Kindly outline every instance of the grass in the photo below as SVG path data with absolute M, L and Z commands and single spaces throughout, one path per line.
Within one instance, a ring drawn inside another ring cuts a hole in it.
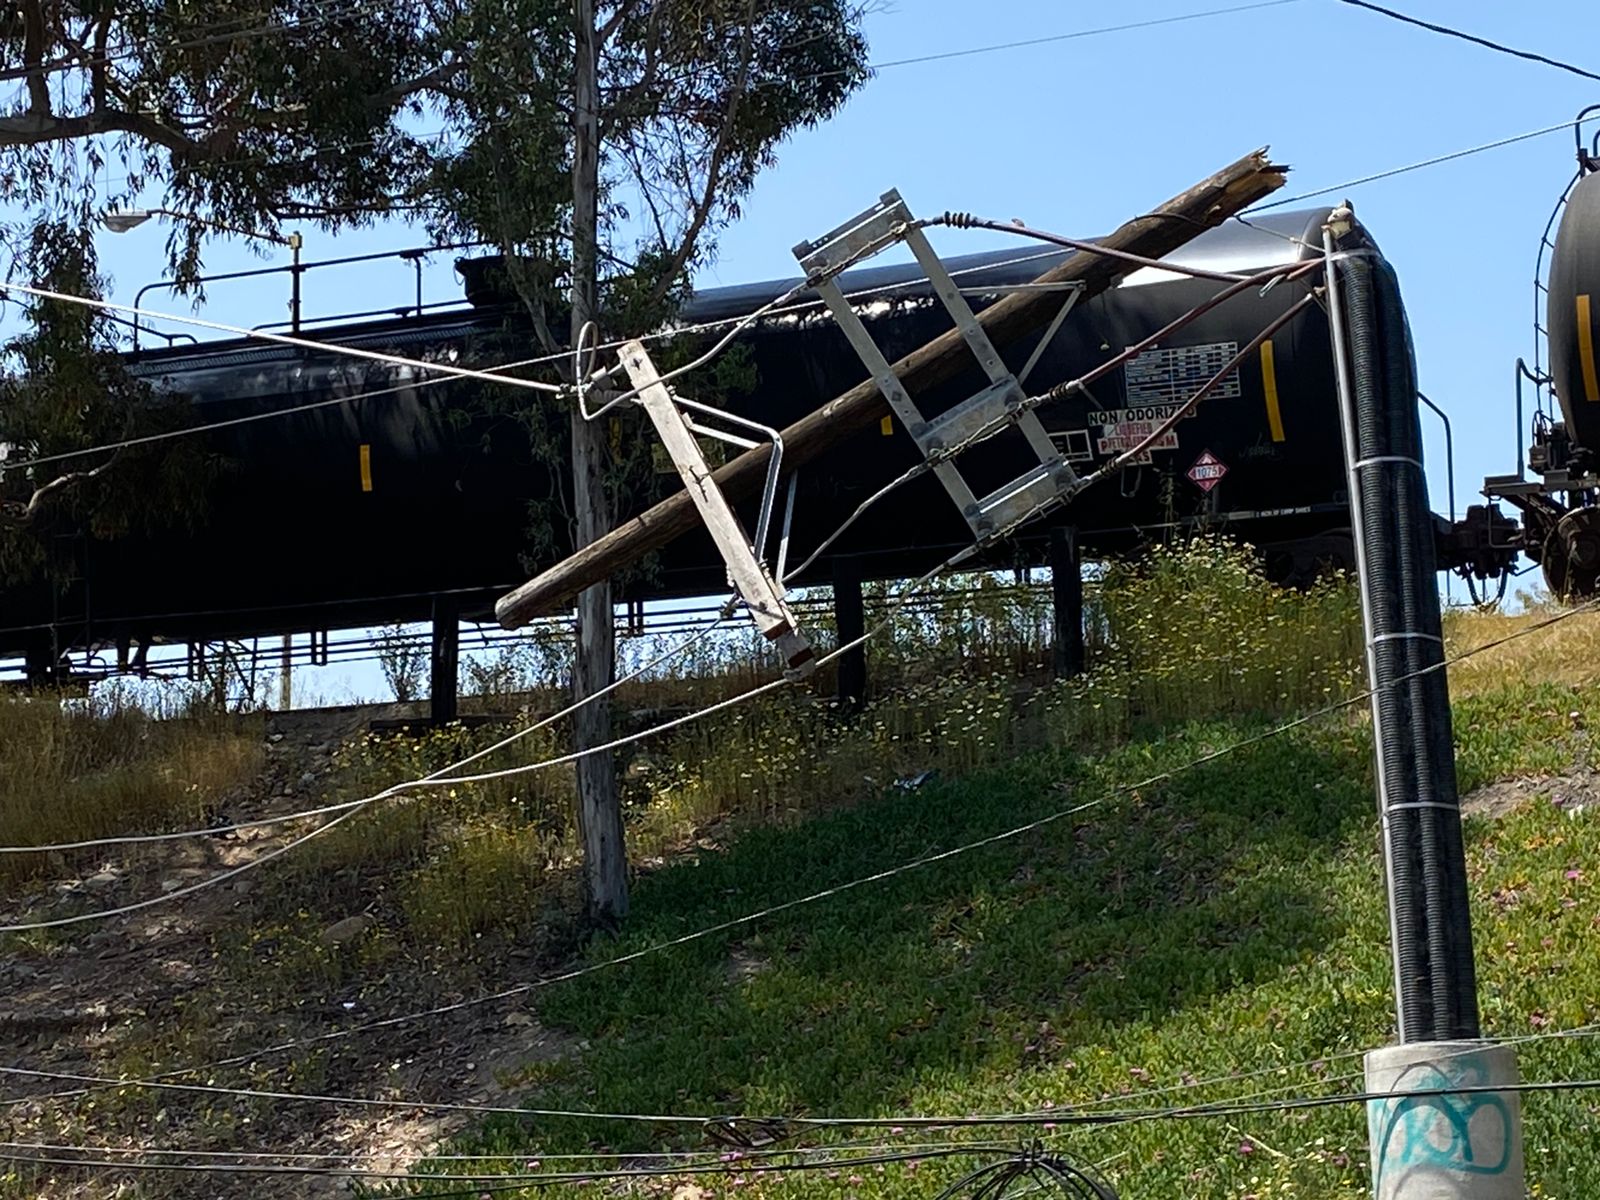
M 135 1073 L 213 1054 L 241 994 L 271 1028 L 272 1013 L 357 993 L 392 1012 L 422 998 L 418 977 L 463 992 L 529 974 L 507 964 L 513 950 L 593 964 L 1090 802 L 1034 832 L 538 993 L 535 1017 L 579 1050 L 508 1078 L 530 1106 L 625 1112 L 960 1113 L 1059 1107 L 1111 1097 L 1126 1105 L 1166 1102 L 1139 1092 L 1279 1064 L 1310 1064 L 1181 1094 L 1184 1101 L 1314 1093 L 1360 1069 L 1357 1053 L 1390 1040 L 1392 993 L 1364 711 L 1360 706 L 1126 796 L 1111 792 L 1360 689 L 1358 617 L 1348 580 L 1297 593 L 1270 587 L 1248 557 L 1201 542 L 1110 572 L 1090 594 L 1092 672 L 1073 683 L 1047 683 L 1044 610 L 971 581 L 903 619 L 872 668 L 881 690 L 859 715 L 831 705 L 825 679 L 675 730 L 624 761 L 635 912 L 622 935 L 587 937 L 574 922 L 571 772 L 539 772 L 387 802 L 270 869 L 213 940 L 224 982 L 187 998 L 181 1014 L 118 1048 L 115 1069 Z M 1517 1037 L 1600 1019 L 1600 958 L 1587 951 L 1600 920 L 1597 817 L 1535 794 L 1511 815 L 1467 823 L 1485 1031 Z M 1342 1108 L 1037 1134 L 1104 1169 L 1125 1197 L 1354 1197 L 1368 1194 L 1363 1114 Z M 1451 672 L 1461 788 L 1593 765 L 1589 732 L 1600 719 L 1600 616 L 1588 615 L 1460 664 Z M 634 1124 L 492 1119 L 448 1146 L 500 1170 L 556 1153 L 680 1148 L 696 1139 Z M 1529 1175 L 1537 1196 L 1600 1198 L 1588 1168 L 1600 1146 L 1595 1104 L 1576 1092 L 1527 1099 Z M 503 732 L 453 728 L 421 738 L 363 738 L 339 750 L 318 800 L 353 798 L 439 767 Z M 928 1161 L 830 1174 L 699 1181 L 717 1196 L 929 1197 L 971 1163 Z M 733 693 L 770 676 L 710 642 L 670 678 L 633 684 L 618 709 L 627 729 L 662 709 Z M 1528 1078 L 1600 1077 L 1600 1045 L 1554 1039 L 1523 1048 Z M 1537 617 L 1452 613 L 1446 628 L 1452 652 L 1482 645 Z M 128 1097 L 91 1113 L 142 1137 L 173 1100 Z M 154 764 L 179 753 L 158 721 L 137 736 L 112 732 Z M 204 1117 L 207 1145 L 249 1143 L 239 1108 Z M 324 927 L 359 911 L 373 924 L 345 946 L 323 945 Z M 324 1087 L 322 1056 L 288 1062 L 290 1088 Z M 569 734 L 557 726 L 518 748 L 523 762 L 560 752 Z M 495 707 L 518 695 L 511 669 L 491 679 Z M 287 1078 L 263 1063 L 249 1077 L 271 1088 Z M 620 1189 L 669 1196 L 682 1179 Z M 148 819 L 181 820 L 175 799 Z
M 542 994 L 539 1018 L 581 1038 L 588 1049 L 549 1080 L 528 1077 L 527 1104 L 621 1112 L 768 1112 L 876 1116 L 1056 1108 L 1281 1063 L 1323 1064 L 1184 1094 L 1191 1103 L 1268 1090 L 1310 1095 L 1360 1068 L 1355 1053 L 1389 1041 L 1392 1016 L 1382 883 L 1373 847 L 1368 744 L 1358 723 L 1309 728 L 1022 838 Z M 593 962 L 1008 827 L 1249 734 L 1258 724 L 1183 724 L 1096 756 L 1041 750 L 1009 765 L 779 830 L 751 831 L 726 850 L 651 876 L 636 893 L 638 920 L 623 939 L 593 949 Z M 1600 1018 L 1600 963 L 1589 949 L 1600 912 L 1594 815 L 1576 817 L 1545 801 L 1496 822 L 1470 823 L 1470 856 L 1486 1029 L 1503 1037 L 1568 1027 Z M 1346 1107 L 1288 1115 L 1149 1124 L 1052 1137 L 1082 1159 L 1105 1162 L 1124 1196 L 1367 1196 L 1363 1113 Z M 1590 1170 L 1600 1143 L 1594 1102 L 1577 1092 L 1527 1101 L 1529 1168 L 1536 1196 L 1600 1196 Z M 493 1119 L 454 1149 L 502 1156 L 506 1164 L 586 1148 L 642 1149 L 671 1143 L 645 1127 Z M 1498 727 L 1465 722 L 1466 783 L 1546 764 L 1547 716 L 1537 697 Z M 740 1192 L 769 1197 L 933 1195 L 959 1166 L 931 1161 L 851 1178 L 746 1179 Z M 1600 1076 L 1600 1048 L 1589 1042 L 1542 1042 L 1521 1051 L 1528 1078 Z M 1543 693 L 1600 717 L 1600 697 L 1547 685 Z
M 260 722 L 221 715 L 194 708 L 154 714 L 131 706 L 115 694 L 69 708 L 49 697 L 0 699 L 0 844 L 9 845 L 87 840 L 132 831 L 152 832 L 203 823 L 221 799 L 254 780 L 261 762 Z M 45 855 L 0 856 L 0 884 L 13 889 L 68 867 L 94 870 L 102 857 L 89 850 L 54 863 Z
M 1252 560 L 1211 543 L 1156 553 L 1137 570 L 1112 571 L 1098 590 L 1093 622 L 1098 668 L 1071 684 L 1040 683 L 1039 612 L 1016 605 L 982 582 L 949 587 L 950 605 L 903 617 L 892 660 L 879 663 L 892 682 L 859 714 L 840 710 L 824 681 L 784 690 L 687 725 L 637 748 L 626 761 L 625 801 L 630 851 L 637 863 L 668 863 L 688 847 L 809 820 L 823 812 L 875 800 L 902 781 L 935 776 L 956 778 L 1000 764 L 1041 745 L 1112 746 L 1151 721 L 1295 711 L 1354 685 L 1357 656 L 1348 586 L 1337 580 L 1307 592 L 1286 592 L 1266 584 Z M 569 896 L 577 851 L 571 771 L 559 769 L 432 791 L 358 816 L 296 855 L 253 903 L 275 942 L 307 944 L 292 970 L 277 962 L 273 981 L 282 988 L 343 978 L 339 960 L 310 946 L 322 927 L 362 910 L 379 918 L 370 937 L 389 953 L 442 965 L 487 960 L 553 922 Z M 451 728 L 420 736 L 370 736 L 336 754 L 328 799 L 359 799 L 399 779 L 427 774 L 504 735 L 502 728 Z M 661 689 L 676 701 L 691 689 L 728 688 L 729 678 L 715 675 L 716 646 Z M 513 754 L 522 763 L 557 756 L 569 743 L 568 730 L 558 725 L 523 740 Z M 632 718 L 620 713 L 624 731 L 660 719 L 657 705 Z

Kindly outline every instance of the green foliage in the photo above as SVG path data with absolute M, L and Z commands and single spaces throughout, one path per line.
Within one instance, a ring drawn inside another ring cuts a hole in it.
M 106 208 L 136 203 L 144 192 L 161 193 L 166 206 L 234 229 L 275 230 L 282 218 L 311 216 L 330 227 L 360 223 L 412 189 L 430 162 L 430 146 L 413 125 L 450 58 L 424 3 L 309 5 L 298 0 L 229 0 L 201 5 L 139 0 L 114 5 L 98 0 L 60 10 L 28 0 L 0 28 L 0 63 L 9 70 L 29 69 L 19 114 L 0 129 L 0 198 L 23 212 L 22 230 L 42 219 L 86 227 Z M 179 223 L 168 244 L 179 277 L 194 274 L 208 229 L 198 223 Z
M 440 112 L 455 137 L 439 155 L 427 187 L 430 222 L 440 238 L 487 240 L 501 249 L 495 272 L 518 307 L 509 332 L 526 331 L 546 354 L 567 346 L 575 239 L 594 237 L 599 257 L 595 322 L 605 339 L 658 329 L 687 297 L 693 270 L 714 256 L 715 239 L 786 135 L 828 117 L 864 78 L 865 45 L 859 33 L 860 11 L 846 0 L 773 3 L 768 0 L 698 0 L 686 4 L 601 6 L 597 40 L 600 134 L 598 228 L 574 230 L 572 6 L 545 0 L 462 0 L 440 26 L 444 39 L 463 48 L 460 84 L 444 96 Z M 601 482 L 607 513 L 637 512 L 676 484 L 652 471 L 653 430 L 637 408 L 623 405 L 608 417 Z M 573 420 L 567 404 L 529 404 L 502 392 L 475 396 L 522 424 L 535 462 L 569 462 Z M 577 520 L 559 471 L 548 495 L 529 502 L 524 565 L 534 571 L 575 544 Z M 722 404 L 754 389 L 753 368 L 732 354 L 693 381 L 697 400 Z M 685 337 L 651 349 L 663 373 L 699 354 L 705 340 Z M 654 569 L 647 561 L 620 581 Z
M 161 402 L 129 375 L 116 350 L 114 327 L 104 313 L 74 303 L 30 298 L 21 306 L 28 328 L 0 348 L 0 584 L 25 582 L 43 573 L 58 581 L 73 574 L 72 535 L 108 538 L 148 532 L 163 526 L 193 527 L 203 519 L 205 490 L 223 466 L 194 442 L 183 442 L 163 451 L 136 448 L 7 469 L 4 463 L 66 454 L 81 447 L 137 437 L 171 427 L 180 416 L 172 404 Z M 93 243 L 82 229 L 47 222 L 34 228 L 27 258 L 30 273 L 46 288 L 69 294 L 99 296 L 105 283 L 96 271 Z
M 574 10 L 565 0 L 409 0 L 381 6 L 264 0 L 194 6 L 146 0 L 57 11 L 28 0 L 0 28 L 0 66 L 26 80 L 21 111 L 0 123 L 0 197 L 22 214 L 5 233 L 15 250 L 7 268 L 93 294 L 92 258 L 76 276 L 52 271 L 25 247 L 72 233 L 80 257 L 89 255 L 89 235 L 106 211 L 158 197 L 163 207 L 181 213 L 168 244 L 170 267 L 181 286 L 194 283 L 207 237 L 278 232 L 287 219 L 335 231 L 403 208 L 451 241 L 485 239 L 499 247 L 518 307 L 509 360 L 555 351 L 567 342 L 563 296 L 572 285 Z M 693 270 L 713 258 L 716 239 L 786 135 L 831 116 L 866 75 L 859 8 L 848 0 L 699 0 L 667 4 L 604 0 L 595 6 L 601 129 L 599 229 L 600 272 L 598 319 L 607 336 L 658 329 L 686 297 Z M 138 504 L 80 502 L 93 507 L 99 536 L 121 536 L 113 520 L 190 520 L 208 475 L 190 470 L 184 442 L 148 454 L 162 469 L 143 477 L 118 460 L 103 473 Z M 73 451 L 162 419 L 156 408 L 113 395 L 94 398 L 97 415 L 46 430 L 35 426 L 40 407 L 0 396 L 0 441 Z M 621 411 L 610 429 L 604 488 L 613 510 L 656 498 L 648 451 L 652 436 L 636 413 Z M 571 510 L 558 471 L 529 514 L 531 564 L 570 544 Z M 529 450 L 547 464 L 567 461 L 569 405 L 522 405 L 511 409 L 526 428 Z M 80 336 L 78 369 L 52 358 L 53 382 L 23 377 L 15 387 L 61 397 L 78 376 L 106 372 L 103 334 L 93 347 Z M 36 573 L 46 565 L 46 539 L 0 535 L 0 578 Z M 58 471 L 4 484 L 6 488 L 46 485 Z M 463 392 L 468 405 L 509 403 Z
M 1078 700 L 1119 708 L 1129 721 L 1205 719 L 1224 714 L 1286 713 L 1330 701 L 1355 690 L 1363 677 L 1358 600 L 1352 578 L 1330 575 L 1305 590 L 1274 587 L 1265 579 L 1259 558 L 1222 539 L 1200 539 L 1184 544 L 1152 548 L 1145 557 L 1109 565 L 1089 615 L 1096 670 L 1077 692 Z
M 379 633 L 377 648 L 379 665 L 387 685 L 397 702 L 407 702 L 417 698 L 429 663 L 429 650 L 426 644 L 400 624 L 383 626 Z

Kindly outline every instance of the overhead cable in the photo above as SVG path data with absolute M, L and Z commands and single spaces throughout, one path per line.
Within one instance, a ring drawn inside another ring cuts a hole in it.
M 1600 83 L 1600 75 L 1573 64 L 1537 53 L 1519 49 L 1451 27 L 1423 20 L 1366 0 L 1339 0 L 1345 4 L 1370 11 L 1394 20 L 1452 38 L 1469 42 L 1496 52 L 1549 66 Z
M 280 825 L 366 806 L 380 799 L 431 784 L 449 786 L 463 781 L 449 774 L 468 764 L 492 755 L 577 711 L 688 651 L 727 621 L 727 603 L 714 621 L 671 648 L 585 698 L 427 776 L 399 784 L 369 797 L 272 816 L 225 824 L 152 834 L 122 835 L 72 842 L 34 845 L 0 845 L 0 854 L 65 852 L 108 846 L 156 843 L 222 835 L 247 830 Z
M 144 1079 L 96 1081 L 95 1087 L 0 1100 L 0 1107 L 68 1098 L 93 1090 L 167 1086 L 166 1081 L 181 1075 L 252 1062 L 266 1056 L 351 1037 L 364 1032 L 432 1018 L 520 996 L 626 964 L 945 861 L 1043 829 L 1069 817 L 1102 806 L 1123 795 L 1138 792 L 1368 701 L 1374 693 L 1370 688 L 1135 782 L 1115 786 L 1094 798 L 1000 832 L 943 851 L 932 852 L 901 864 L 644 947 L 638 950 L 474 998 L 288 1042 L 194 1067 L 178 1069 Z M 1386 686 L 1393 688 L 1600 608 L 1598 599 L 1513 631 L 1435 664 L 1396 678 Z M 814 1124 L 874 1124 L 873 1120 L 841 1119 L 808 1122 Z M 1048 1114 L 1009 1114 L 1019 1122 L 1031 1117 L 1042 1123 Z M 926 1125 L 963 1123 L 929 1117 L 918 1121 Z M 0 1073 L 28 1073 L 15 1068 L 0 1068 Z M 885 1120 L 882 1124 L 905 1124 L 904 1120 Z M 683 1117 L 660 1117 L 664 1120 L 685 1121 Z M 364 1104 L 368 1101 L 356 1097 L 351 1103 Z M 687 1119 L 702 1121 L 714 1119 L 705 1116 Z M 860 640 L 881 628 L 882 622 Z
M 323 408 L 344 405 L 451 382 L 453 377 L 441 376 L 280 409 L 144 435 L 53 454 L 13 460 L 0 459 L 0 472 L 16 470 L 263 421 L 289 417 Z M 651 343 L 748 324 L 750 317 L 746 315 L 686 325 L 674 325 L 631 339 L 618 339 L 593 347 L 596 353 L 620 348 L 632 340 Z M 571 359 L 570 349 L 482 368 L 489 375 Z M 1058 256 L 1055 251 L 1044 251 L 950 272 L 953 278 Z M 909 280 L 848 293 L 847 300 L 861 300 L 918 286 L 927 281 L 921 276 Z M 818 299 L 765 308 L 764 319 L 820 309 L 823 301 Z M 1006 290 L 1003 284 L 995 286 L 997 291 Z
M 664 660 L 682 653 L 711 631 L 714 625 L 691 636 L 668 653 L 561 710 L 420 779 L 403 782 L 360 800 L 320 808 L 317 812 L 336 812 L 331 820 L 290 841 L 240 865 L 187 886 L 148 899 L 112 908 L 45 920 L 0 925 L 0 933 L 24 932 L 60 927 L 119 916 L 161 905 L 221 884 L 283 856 L 327 832 L 372 804 L 401 793 L 426 787 L 450 786 L 500 777 L 501 773 L 482 773 L 471 776 L 453 775 L 459 768 L 494 753 L 605 696 Z M 605 747 L 533 766 L 508 769 L 504 774 L 518 774 L 599 751 Z M 206 831 L 183 831 L 178 837 L 202 836 Z M 154 840 L 171 840 L 163 835 L 145 835 Z M 274 824 L 295 818 L 288 816 L 270 821 Z
M 0 285 L 0 295 L 12 291 L 37 298 L 151 319 L 166 320 L 255 340 L 319 351 L 394 366 L 435 373 L 461 379 L 470 379 L 549 393 L 563 394 L 571 390 L 562 385 L 456 366 L 450 363 L 430 362 L 393 354 L 292 335 L 245 328 L 196 317 L 153 311 L 100 299 L 7 281 Z
M 1347 180 L 1343 182 L 1256 205 L 1239 215 L 1244 217 L 1303 201 L 1343 192 L 1347 190 L 1555 133 L 1569 131 L 1573 128 L 1573 121 L 1569 120 L 1403 165 Z M 1585 122 L 1600 120 L 1600 114 L 1581 119 Z

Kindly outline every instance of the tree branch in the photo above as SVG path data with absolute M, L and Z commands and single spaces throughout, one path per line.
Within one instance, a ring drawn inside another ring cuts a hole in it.
M 204 149 L 201 143 L 151 117 L 117 110 L 103 110 L 72 117 L 57 117 L 31 109 L 24 113 L 0 116 L 0 148 L 69 141 L 107 133 L 129 133 L 178 153 L 194 153 Z
M 117 460 L 120 455 L 120 450 L 103 464 L 91 470 L 66 473 L 37 488 L 27 503 L 9 502 L 0 503 L 0 520 L 14 526 L 24 526 L 30 523 L 39 513 L 44 502 L 56 493 L 70 486 L 74 486 L 95 478 L 109 469 Z
M 621 0 L 616 10 L 596 32 L 595 45 L 597 54 L 602 50 L 611 36 L 622 26 L 638 7 L 639 0 Z M 659 5 L 652 8 L 652 20 L 654 22 Z
M 657 76 L 661 31 L 661 5 L 654 5 L 650 11 L 645 40 L 645 56 L 639 80 L 620 91 L 608 105 L 609 112 L 601 122 L 599 137 L 602 143 L 608 140 L 623 115 L 635 100 L 647 94 L 654 85 Z M 628 7 L 626 2 L 613 17 L 613 23 Z
M 756 0 L 749 0 L 742 42 L 737 80 L 707 166 L 704 187 L 678 248 L 652 290 L 649 302 L 652 306 L 665 297 L 693 254 L 699 237 L 709 218 L 716 201 L 720 173 L 727 156 L 741 103 L 747 88 L 753 48 Z
M 24 28 L 24 64 L 31 69 L 27 79 L 27 89 L 30 100 L 29 111 L 48 120 L 52 115 L 48 75 L 40 69 L 44 56 L 46 36 L 45 21 L 41 0 L 24 0 L 21 6 Z

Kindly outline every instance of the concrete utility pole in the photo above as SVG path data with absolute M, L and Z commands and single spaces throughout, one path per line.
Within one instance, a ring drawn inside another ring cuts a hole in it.
M 1353 213 L 1342 207 L 1324 228 L 1327 285 L 1372 707 L 1378 807 L 1389 904 L 1399 1044 L 1372 1051 L 1366 1057 L 1366 1087 L 1371 1093 L 1399 1093 L 1367 1104 L 1373 1183 L 1377 1200 L 1521 1200 L 1525 1196 L 1519 1093 L 1481 1090 L 1450 1094 L 1450 1087 L 1484 1089 L 1518 1082 L 1514 1050 L 1481 1039 L 1433 537 L 1423 468 L 1415 369 L 1393 272 L 1352 239 Z
M 597 264 L 599 165 L 599 93 L 594 0 L 574 0 L 573 193 L 570 345 L 579 347 L 585 327 L 596 317 L 598 306 Z M 596 753 L 577 760 L 578 818 L 590 915 L 619 921 L 628 911 L 624 836 L 614 758 L 608 753 Z M 572 466 L 577 549 L 587 547 L 611 530 L 612 519 L 602 477 L 606 452 L 603 423 L 585 420 L 578 405 L 571 415 Z M 615 639 L 610 580 L 603 578 L 579 593 L 573 683 L 574 703 L 606 689 L 614 677 Z M 573 716 L 576 749 L 582 750 L 610 742 L 612 725 L 609 703 L 596 702 L 580 708 Z

